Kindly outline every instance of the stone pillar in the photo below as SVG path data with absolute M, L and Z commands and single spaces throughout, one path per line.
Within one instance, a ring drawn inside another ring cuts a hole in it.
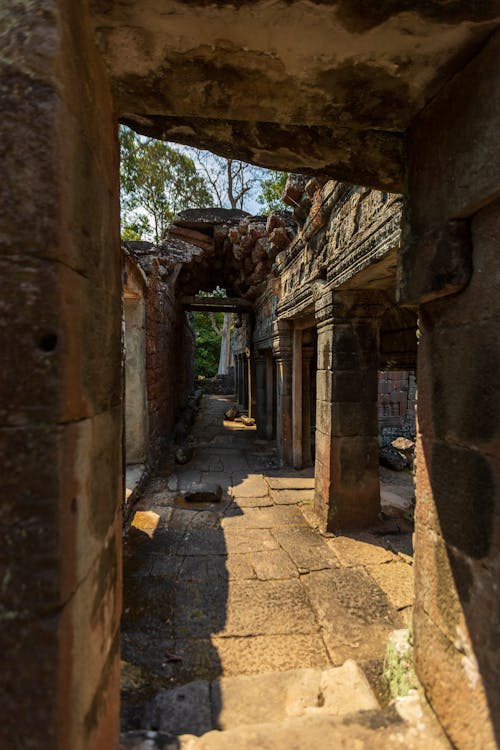
M 302 432 L 303 421 L 302 416 L 302 330 L 294 326 L 293 335 L 292 376 L 292 443 L 293 465 L 295 469 L 301 469 L 303 461 Z
M 316 415 L 315 508 L 324 528 L 330 531 L 368 526 L 376 522 L 380 507 L 378 435 L 378 412 L 377 408 L 379 345 L 378 318 L 386 307 L 377 293 L 349 292 L 336 293 L 326 292 L 316 302 L 316 316 L 318 323 L 318 355 Z
M 256 384 L 255 359 L 250 349 L 247 347 L 246 353 L 247 357 L 248 381 L 248 416 L 254 418 L 256 414 L 256 405 L 257 401 L 256 388 Z
M 243 409 L 244 399 L 245 386 L 244 365 L 244 357 L 241 353 L 237 355 L 238 369 L 238 405 Z
M 272 440 L 274 436 L 274 364 L 272 351 L 267 351 L 265 359 L 266 361 L 266 417 L 265 421 L 266 427 L 266 437 L 268 440 Z
M 61 0 L 41 5 L 10 3 L 8 23 L 3 25 L 3 48 L 8 51 L 1 64 L 2 147 L 0 289 L 1 304 L 0 345 L 3 360 L 0 387 L 0 454 L 3 459 L 0 558 L 4 618 L 0 630 L 2 660 L 0 675 L 3 715 L 0 725 L 0 748 L 57 748 L 61 750 L 100 750 L 117 746 L 119 697 L 119 626 L 121 602 L 122 404 L 121 349 L 121 275 L 117 128 L 106 70 L 93 43 L 92 27 L 82 3 Z
M 303 346 L 302 349 L 302 467 L 311 466 L 312 462 L 311 447 L 311 380 L 310 369 L 312 356 L 314 350 L 312 346 Z
M 235 397 L 237 405 L 241 404 L 241 386 L 240 377 L 241 373 L 240 364 L 240 357 L 239 353 L 234 355 L 235 371 Z
M 274 352 L 276 367 L 276 435 L 278 455 L 281 462 L 286 465 L 292 465 L 292 342 L 289 327 L 285 324 L 281 324 L 281 330 L 279 336 L 274 343 Z
M 147 448 L 147 410 L 146 387 L 146 347 L 145 324 L 145 309 L 143 297 L 125 290 L 123 303 L 124 321 L 125 356 L 125 448 L 126 464 L 133 464 L 142 463 L 146 460 Z
M 418 418 L 416 476 L 414 654 L 417 673 L 436 714 L 457 749 L 496 748 L 500 735 L 500 618 L 499 595 L 500 565 L 500 392 L 498 388 L 500 305 L 498 238 L 500 234 L 500 162 L 497 139 L 500 126 L 500 78 L 498 74 L 500 39 L 498 32 L 472 61 L 445 86 L 411 126 L 407 138 L 409 204 L 398 271 L 400 303 L 418 306 L 420 337 L 418 352 Z
M 246 352 L 244 352 L 241 359 L 242 365 L 242 405 L 245 410 L 249 410 L 249 399 L 250 377 L 249 364 L 248 357 Z
M 266 358 L 263 353 L 258 353 L 255 359 L 255 365 L 256 385 L 255 389 L 256 399 L 256 411 L 255 415 L 256 421 L 257 435 L 261 438 L 266 438 Z

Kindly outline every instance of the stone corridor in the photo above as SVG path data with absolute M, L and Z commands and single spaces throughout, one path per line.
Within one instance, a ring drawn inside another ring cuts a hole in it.
M 212 729 L 232 729 L 234 724 L 253 725 L 274 719 L 276 710 L 257 695 L 277 679 L 272 692 L 284 693 L 283 680 L 317 676 L 352 659 L 364 670 L 349 661 L 344 669 L 355 669 L 356 679 L 350 675 L 342 713 L 352 713 L 351 694 L 359 680 L 372 708 L 378 704 L 366 681 L 365 674 L 383 704 L 380 679 L 387 638 L 392 630 L 407 625 L 413 597 L 411 530 L 391 524 L 373 530 L 341 536 L 322 535 L 312 526 L 313 472 L 278 468 L 272 443 L 257 438 L 255 428 L 224 420 L 224 413 L 232 403 L 230 397 L 205 395 L 191 437 L 195 449 L 193 459 L 183 467 L 166 466 L 148 484 L 138 505 L 124 545 L 124 592 L 122 640 L 122 726 L 131 743 L 135 730 L 161 731 L 169 737 L 202 735 Z M 223 489 L 220 502 L 199 502 L 204 492 L 216 491 Z M 258 682 L 237 682 L 244 675 L 265 675 L 265 686 Z M 198 502 L 184 500 L 188 493 Z

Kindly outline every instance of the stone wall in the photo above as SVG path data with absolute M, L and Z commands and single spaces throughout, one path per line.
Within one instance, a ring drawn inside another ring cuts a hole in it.
M 399 436 L 404 436 L 414 441 L 416 433 L 416 378 L 412 371 L 380 371 L 379 376 L 379 395 L 378 404 L 379 438 L 380 445 L 385 446 Z
M 10 3 L 2 9 L 1 75 L 2 165 L 0 231 L 1 283 L 0 349 L 3 357 L 0 386 L 0 454 L 3 458 L 0 563 L 2 573 L 0 690 L 4 715 L 0 724 L 0 748 L 91 750 L 116 747 L 118 732 L 119 694 L 119 625 L 121 604 L 122 400 L 121 361 L 121 277 L 117 125 L 105 68 L 94 46 L 84 4 L 61 0 L 39 4 Z
M 418 388 L 418 423 L 416 462 L 415 601 L 414 622 L 416 671 L 431 702 L 453 743 L 462 750 L 497 749 L 500 738 L 500 619 L 499 596 L 500 564 L 500 393 L 496 376 L 500 364 L 498 345 L 500 302 L 498 266 L 498 238 L 500 234 L 499 170 L 500 82 L 498 71 L 500 36 L 497 32 L 477 55 L 422 113 L 408 134 L 408 169 L 409 207 L 399 271 L 399 295 L 402 303 L 419 305 Z
M 149 412 L 149 435 L 152 461 L 157 460 L 165 449 L 171 436 L 175 420 L 176 414 L 186 401 L 192 389 L 194 373 L 194 334 L 186 314 L 177 304 L 169 277 L 164 277 L 160 265 L 154 261 L 149 280 L 146 304 L 146 372 Z

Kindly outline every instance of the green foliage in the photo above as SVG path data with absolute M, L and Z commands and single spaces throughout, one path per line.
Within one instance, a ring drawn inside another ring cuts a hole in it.
M 261 185 L 260 192 L 257 198 L 258 203 L 264 207 L 264 212 L 268 213 L 274 210 L 278 210 L 286 208 L 281 197 L 285 187 L 288 173 L 277 171 L 270 171 L 268 178 L 262 180 Z
M 221 335 L 215 331 L 212 319 L 209 312 L 194 312 L 192 323 L 195 334 L 195 376 L 212 377 L 216 375 L 218 370 L 221 342 Z M 220 312 L 212 313 L 215 324 L 219 331 L 222 329 L 224 314 Z
M 193 160 L 180 151 L 161 141 L 139 137 L 131 130 L 123 126 L 120 129 L 120 147 L 121 163 L 120 168 L 121 188 L 122 222 L 125 229 L 158 243 L 165 238 L 169 225 L 175 213 L 186 208 L 213 206 L 213 198 L 204 180 L 198 173 Z

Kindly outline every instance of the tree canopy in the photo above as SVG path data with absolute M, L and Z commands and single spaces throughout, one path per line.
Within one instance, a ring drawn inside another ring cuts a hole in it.
M 263 206 L 264 213 L 268 213 L 272 211 L 286 208 L 281 197 L 285 187 L 288 173 L 272 170 L 268 172 L 268 176 L 263 179 L 260 184 L 260 192 L 257 198 L 258 203 Z
M 213 197 L 203 177 L 199 174 L 193 161 L 190 157 L 162 141 L 141 138 L 128 128 L 120 127 L 122 228 L 122 232 L 160 242 L 164 239 L 173 216 L 179 211 L 188 208 L 213 206 Z

